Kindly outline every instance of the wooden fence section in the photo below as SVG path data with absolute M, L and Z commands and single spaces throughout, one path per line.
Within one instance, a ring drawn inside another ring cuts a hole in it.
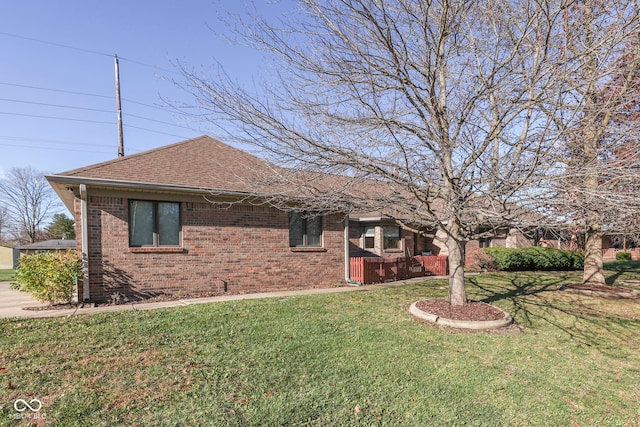
M 640 248 L 636 248 L 626 249 L 626 251 L 621 249 L 610 248 L 603 250 L 603 260 L 608 261 L 615 260 L 617 252 L 629 252 L 632 256 L 632 260 L 640 260 Z
M 350 279 L 363 284 L 379 283 L 417 277 L 436 275 L 440 276 L 448 274 L 448 256 L 417 256 L 415 257 L 400 257 L 392 258 L 370 257 L 360 257 L 350 258 Z

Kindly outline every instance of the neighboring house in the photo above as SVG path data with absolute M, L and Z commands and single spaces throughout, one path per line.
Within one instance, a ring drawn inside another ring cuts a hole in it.
M 51 252 L 61 251 L 76 250 L 76 240 L 71 240 L 55 239 L 53 240 L 48 240 L 25 245 L 20 246 L 17 248 L 20 252 L 20 256 L 30 255 L 38 253 L 42 253 Z
M 495 247 L 518 248 L 530 247 L 531 246 L 540 245 L 542 241 L 539 235 L 534 231 L 527 234 L 521 230 L 516 228 L 508 228 L 504 227 L 489 231 L 488 236 L 480 239 L 471 241 L 467 243 L 467 248 L 484 248 Z
M 73 215 L 76 223 L 77 248 L 86 261 L 85 281 L 78 292 L 78 300 L 107 301 L 115 297 L 142 298 L 163 295 L 186 295 L 253 292 L 333 286 L 348 279 L 348 247 L 345 243 L 349 225 L 342 214 L 316 216 L 282 210 L 260 202 L 260 192 L 268 193 L 271 188 L 255 189 L 256 180 L 272 172 L 274 167 L 263 160 L 203 135 L 194 139 L 47 177 L 50 183 Z

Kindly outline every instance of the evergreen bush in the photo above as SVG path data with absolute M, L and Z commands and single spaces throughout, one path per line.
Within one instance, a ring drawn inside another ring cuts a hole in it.
M 616 255 L 616 260 L 628 261 L 632 260 L 632 254 L 629 252 L 617 252 Z
M 509 248 L 496 247 L 485 249 L 493 258 L 498 269 L 502 271 L 521 271 L 544 270 L 553 270 L 558 271 L 567 270 L 582 269 L 584 264 L 584 255 L 574 251 L 538 247 L 520 248 Z

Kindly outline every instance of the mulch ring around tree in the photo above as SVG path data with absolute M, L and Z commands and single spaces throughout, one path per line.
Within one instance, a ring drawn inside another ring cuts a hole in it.
M 411 305 L 409 310 L 414 318 L 444 326 L 462 329 L 480 330 L 501 328 L 509 326 L 513 321 L 512 317 L 507 313 L 494 306 L 481 302 L 470 302 L 462 306 L 453 306 L 446 299 L 440 298 L 431 299 L 418 301 Z
M 586 282 L 588 283 L 570 283 L 561 285 L 559 289 L 560 290 L 596 297 L 616 299 L 640 299 L 640 292 L 634 289 L 618 286 L 605 285 Z

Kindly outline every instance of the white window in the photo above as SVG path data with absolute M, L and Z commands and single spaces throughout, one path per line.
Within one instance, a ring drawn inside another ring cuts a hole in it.
M 375 247 L 375 227 L 373 226 L 366 226 L 368 227 L 364 227 L 363 231 L 364 247 L 366 249 L 374 249 Z

